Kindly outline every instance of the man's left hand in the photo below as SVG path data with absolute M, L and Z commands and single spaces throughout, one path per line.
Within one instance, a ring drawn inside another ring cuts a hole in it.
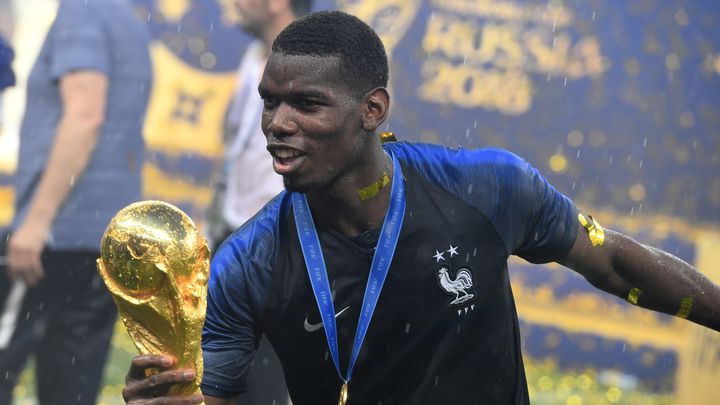
M 11 236 L 8 242 L 7 259 L 8 276 L 13 280 L 21 280 L 30 286 L 36 285 L 44 276 L 41 257 L 49 231 L 49 227 L 43 225 L 32 221 L 25 221 Z

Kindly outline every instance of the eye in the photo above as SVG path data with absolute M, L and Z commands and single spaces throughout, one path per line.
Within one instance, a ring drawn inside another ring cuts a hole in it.
M 310 99 L 299 99 L 296 103 L 299 108 L 304 110 L 308 110 L 313 109 L 319 106 L 321 104 L 320 103 L 314 100 Z
M 264 108 L 273 108 L 278 105 L 278 100 L 274 97 L 267 95 L 262 96 L 262 97 Z

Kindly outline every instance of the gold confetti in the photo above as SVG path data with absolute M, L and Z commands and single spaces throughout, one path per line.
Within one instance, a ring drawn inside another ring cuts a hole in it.
M 681 300 L 680 308 L 676 316 L 681 318 L 683 319 L 687 319 L 692 309 L 693 302 L 693 298 L 691 297 L 686 297 Z
M 358 193 L 361 200 L 362 201 L 368 200 L 378 194 L 381 189 L 391 182 L 387 172 L 384 172 L 382 177 L 376 182 L 370 185 L 359 190 Z
M 644 290 L 637 288 L 633 287 L 628 294 L 627 301 L 632 304 L 634 305 L 638 305 L 638 299 L 640 295 L 644 292 Z
M 586 230 L 591 241 L 593 246 L 602 246 L 604 242 L 604 236 L 605 238 L 604 230 L 600 224 L 590 215 L 586 216 L 582 213 L 578 213 L 578 218 L 581 224 Z
M 381 132 L 380 135 L 381 143 L 396 142 L 397 142 L 397 138 L 395 136 L 393 132 Z

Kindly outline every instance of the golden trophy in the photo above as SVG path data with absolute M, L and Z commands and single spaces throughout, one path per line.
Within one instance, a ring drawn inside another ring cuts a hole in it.
M 118 212 L 109 224 L 101 241 L 101 257 L 97 262 L 99 272 L 113 296 L 121 318 L 133 342 L 141 354 L 165 354 L 177 357 L 177 368 L 193 368 L 196 372 L 196 379 L 189 384 L 173 386 L 168 395 L 191 394 L 198 392 L 202 377 L 203 365 L 201 346 L 201 334 L 206 312 L 207 285 L 209 274 L 209 251 L 206 240 L 201 236 L 190 218 L 178 208 L 160 201 L 144 201 L 129 205 Z

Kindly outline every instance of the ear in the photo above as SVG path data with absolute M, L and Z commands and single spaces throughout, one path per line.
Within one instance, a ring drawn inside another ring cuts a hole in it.
M 382 87 L 377 87 L 364 96 L 362 104 L 362 126 L 363 130 L 370 132 L 374 131 L 384 122 L 388 115 L 390 104 L 390 97 L 386 88 Z

